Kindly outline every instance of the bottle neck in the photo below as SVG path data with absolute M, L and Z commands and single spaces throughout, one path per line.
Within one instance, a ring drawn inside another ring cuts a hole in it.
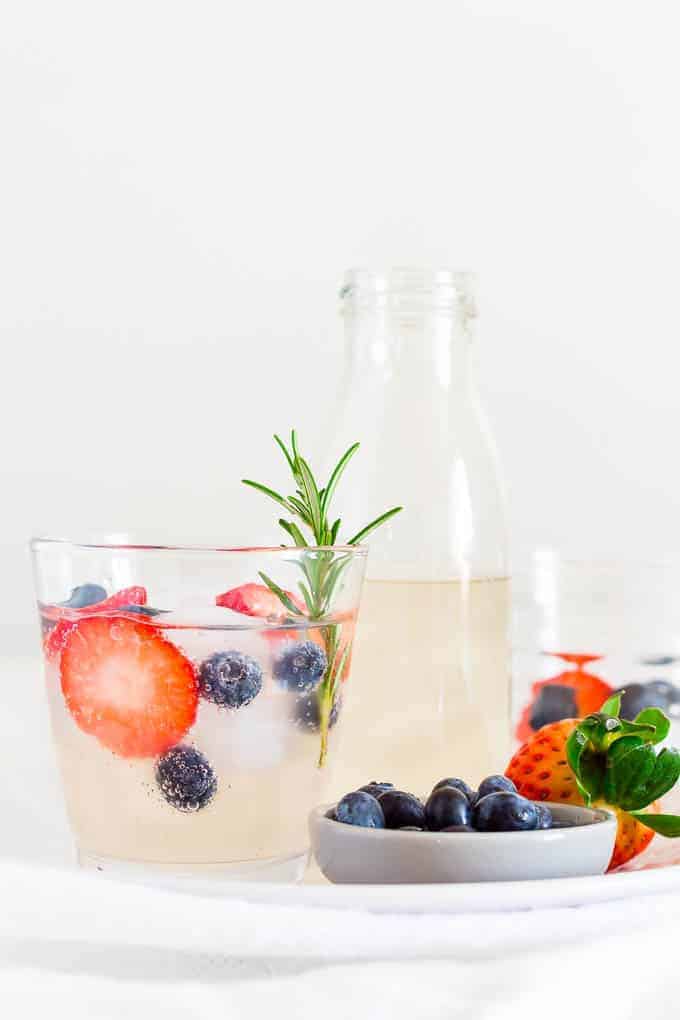
M 388 383 L 397 373 L 405 376 L 414 390 L 444 389 L 465 392 L 470 384 L 470 348 L 475 311 L 470 275 L 445 271 L 398 269 L 384 273 L 348 272 L 342 294 L 349 359 L 355 378 L 370 376 Z
M 442 580 L 499 577 L 505 574 L 505 536 L 502 498 L 493 443 L 478 402 L 471 371 L 472 298 L 455 274 L 351 275 L 342 293 L 349 356 L 342 411 L 336 423 L 340 449 L 359 439 L 363 448 L 343 489 L 347 509 L 342 519 L 357 528 L 392 505 L 404 506 L 404 510 L 370 538 L 369 577 L 384 580 Z
M 408 310 L 387 305 L 349 308 L 345 310 L 345 329 L 352 374 L 356 379 L 372 375 L 387 383 L 397 374 L 406 376 L 414 389 L 427 391 L 433 388 L 462 392 L 467 391 L 470 385 L 470 366 L 471 327 L 455 310 L 421 307 Z

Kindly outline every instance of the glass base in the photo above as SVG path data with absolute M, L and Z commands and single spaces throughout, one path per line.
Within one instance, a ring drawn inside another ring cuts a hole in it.
M 242 881 L 297 883 L 303 879 L 309 860 L 309 851 L 287 857 L 202 864 L 172 862 L 134 861 L 98 856 L 79 849 L 77 853 L 79 866 L 85 870 L 93 870 L 113 878 L 133 881 L 171 889 L 188 890 L 218 894 L 223 883 Z

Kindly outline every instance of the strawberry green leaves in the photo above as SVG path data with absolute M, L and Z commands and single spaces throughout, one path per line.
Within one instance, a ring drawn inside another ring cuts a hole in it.
M 641 738 L 636 736 L 628 736 L 622 738 L 613 745 L 606 759 L 604 790 L 604 798 L 608 803 L 618 805 L 626 809 L 642 808 L 651 802 L 644 799 L 645 785 L 652 775 L 657 761 L 656 754 L 652 746 L 645 744 Z
M 635 754 L 638 760 L 635 775 L 631 777 L 626 788 L 621 790 L 618 802 L 624 810 L 631 812 L 640 810 L 657 800 L 672 789 L 680 777 L 680 753 L 672 748 L 665 748 L 657 756 L 651 746 L 645 745 L 646 761 L 643 761 L 643 756 L 640 750 Z
M 589 805 L 600 800 L 628 812 L 645 826 L 665 835 L 680 835 L 680 816 L 647 814 L 643 810 L 674 787 L 680 777 L 680 752 L 672 748 L 664 748 L 658 754 L 654 746 L 667 738 L 671 723 L 659 708 L 646 708 L 631 722 L 618 718 L 622 696 L 618 694 L 608 699 L 600 710 L 579 722 L 567 741 L 567 759 L 585 803 Z
M 592 766 L 587 759 L 594 757 L 588 751 L 588 734 L 582 728 L 576 727 L 569 737 L 566 746 L 567 759 L 576 781 L 580 793 L 584 800 L 586 806 L 590 806 L 597 795 L 601 784 L 598 778 L 593 772 Z
M 624 724 L 628 726 L 633 725 L 643 725 L 653 727 L 654 731 L 653 738 L 649 741 L 654 744 L 660 743 L 667 738 L 670 731 L 670 720 L 659 708 L 653 707 L 645 709 L 638 714 L 633 724 Z
M 600 709 L 600 714 L 606 715 L 618 718 L 621 710 L 622 696 L 622 692 L 617 692 L 609 697 L 602 705 Z
M 657 833 L 669 838 L 675 838 L 680 837 L 680 816 L 661 814 L 648 814 L 644 812 L 634 811 L 630 811 L 631 816 L 643 825 Z

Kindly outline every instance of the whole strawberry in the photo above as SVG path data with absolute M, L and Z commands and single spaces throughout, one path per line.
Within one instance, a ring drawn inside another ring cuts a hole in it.
M 656 801 L 673 787 L 680 776 L 680 751 L 667 747 L 658 752 L 654 747 L 667 738 L 671 722 L 659 708 L 644 709 L 633 722 L 620 719 L 621 693 L 606 700 L 599 711 L 580 719 L 567 719 L 544 726 L 531 736 L 513 757 L 506 771 L 507 777 L 513 780 L 520 794 L 530 799 L 600 806 L 616 811 L 618 819 L 618 831 L 609 870 L 616 868 L 643 852 L 656 832 L 668 837 L 680 837 L 680 816 L 659 814 Z

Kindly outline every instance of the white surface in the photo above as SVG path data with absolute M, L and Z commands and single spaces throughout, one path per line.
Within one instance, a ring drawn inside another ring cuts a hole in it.
M 676 298 L 680 149 L 675 123 L 680 70 L 676 52 L 680 14 L 675 4 L 547 3 L 540 1 L 347 0 L 338 11 L 312 0 L 240 3 L 120 0 L 113 6 L 74 0 L 23 0 L 0 9 L 0 123 L 3 145 L 0 203 L 0 341 L 6 354 L 0 420 L 3 436 L 2 647 L 28 647 L 34 624 L 23 542 L 30 528 L 163 527 L 237 539 L 262 539 L 274 520 L 265 500 L 242 491 L 237 480 L 246 474 L 282 478 L 269 433 L 296 423 L 315 455 L 323 445 L 341 344 L 334 292 L 343 269 L 352 264 L 424 263 L 476 268 L 481 274 L 480 365 L 484 391 L 509 479 L 514 540 L 570 546 L 584 555 L 618 552 L 655 556 L 675 543 L 680 505 L 680 476 L 672 468 L 680 411 L 677 399 L 680 311 Z
M 310 886 L 296 890 L 251 889 L 237 897 L 219 898 L 173 893 L 75 871 L 55 777 L 37 660 L 0 660 L 4 768 L 0 794 L 0 816 L 5 820 L 0 847 L 0 986 L 6 1016 L 63 1020 L 158 1020 L 259 1017 L 346 1019 L 370 1014 L 371 1020 L 450 1018 L 497 1020 L 543 1014 L 549 1002 L 551 1019 L 573 1017 L 574 1001 L 587 994 L 588 1010 L 628 1020 L 643 1014 L 648 1020 L 667 1020 L 677 996 L 677 946 L 680 935 L 680 897 L 676 892 L 677 872 L 661 871 L 591 880 L 601 888 L 626 890 L 625 900 L 564 909 L 526 910 L 527 902 L 504 900 L 501 886 L 485 886 L 487 913 L 443 914 L 445 888 L 430 889 L 432 913 L 422 913 L 424 887 L 403 891 L 388 905 L 396 890 L 379 890 L 385 914 L 365 911 L 365 901 L 335 909 L 348 889 Z M 611 969 L 633 977 L 630 981 L 607 980 Z M 652 895 L 633 897 L 643 884 Z M 538 883 L 548 891 L 561 883 Z M 17 784 L 18 763 L 24 782 Z

